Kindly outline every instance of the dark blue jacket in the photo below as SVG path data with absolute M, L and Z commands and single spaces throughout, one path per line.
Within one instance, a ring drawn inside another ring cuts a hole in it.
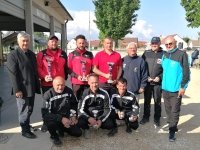
M 128 55 L 123 58 L 122 57 L 123 67 L 122 77 L 126 79 L 128 83 L 128 87 L 127 89 L 135 94 L 139 94 L 139 89 L 141 88 L 145 88 L 147 83 L 148 74 L 146 64 L 144 60 L 140 57 L 136 55 L 137 56 L 132 57 Z

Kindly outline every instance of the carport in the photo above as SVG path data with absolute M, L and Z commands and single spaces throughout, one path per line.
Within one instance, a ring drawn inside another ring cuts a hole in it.
M 29 34 L 33 36 L 31 36 L 30 45 L 30 49 L 34 51 L 33 40 L 34 42 L 33 32 L 50 32 L 50 34 L 55 34 L 56 32 L 61 34 L 61 47 L 64 51 L 66 47 L 66 25 L 68 21 L 73 20 L 72 16 L 71 16 L 67 10 L 60 1 L 61 0 L 0 0 L 0 31 L 25 31 Z M 2 60 L 3 53 L 2 48 L 3 43 L 1 35 L 0 42 L 0 60 Z M 9 40 L 7 40 L 7 44 L 9 44 Z M 10 43 L 12 43 L 12 40 L 10 40 Z

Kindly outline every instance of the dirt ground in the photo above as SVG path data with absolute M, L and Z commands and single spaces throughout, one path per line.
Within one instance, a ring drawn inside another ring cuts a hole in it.
M 179 123 L 178 125 L 179 131 L 176 135 L 177 140 L 174 142 L 169 142 L 168 137 L 168 132 L 162 130 L 162 127 L 166 125 L 166 115 L 163 100 L 162 103 L 162 108 L 161 127 L 156 128 L 153 123 L 153 99 L 152 101 L 150 122 L 145 125 L 140 125 L 138 129 L 130 134 L 125 133 L 125 126 L 119 127 L 118 133 L 114 137 L 110 138 L 107 135 L 108 131 L 105 130 L 103 137 L 98 137 L 94 130 L 92 132 L 91 139 L 85 139 L 83 136 L 79 138 L 75 138 L 65 134 L 65 138 L 62 139 L 63 143 L 63 147 L 58 148 L 53 145 L 52 150 L 123 150 L 162 150 L 176 150 L 180 149 L 185 150 L 196 150 L 200 149 L 200 141 L 199 143 L 200 135 L 200 95 L 199 97 L 200 92 L 199 87 L 200 89 L 200 70 L 195 68 L 191 68 L 191 80 L 182 101 L 181 111 Z M 143 111 L 143 105 L 144 101 L 143 98 L 140 101 L 141 110 L 140 113 L 140 117 L 142 117 Z

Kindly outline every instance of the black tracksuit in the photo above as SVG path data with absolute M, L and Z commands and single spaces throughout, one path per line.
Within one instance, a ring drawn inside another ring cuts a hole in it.
M 109 96 L 107 92 L 101 88 L 98 88 L 95 95 L 89 88 L 85 90 L 84 91 L 82 97 L 79 103 L 79 113 L 78 126 L 83 129 L 89 129 L 88 122 L 88 120 L 91 116 L 92 117 L 94 118 L 94 114 L 91 112 L 94 110 L 98 110 L 97 116 L 96 120 L 101 120 L 102 122 L 101 128 L 106 129 L 112 129 L 113 125 L 113 124 L 110 118 L 109 118 L 111 110 L 110 101 L 110 100 Z
M 150 49 L 150 50 L 145 51 L 142 56 L 142 57 L 146 62 L 148 70 L 148 75 L 151 79 L 155 79 L 155 77 L 159 77 L 159 82 L 147 82 L 147 84 L 146 88 L 144 92 L 144 113 L 143 118 L 149 119 L 150 115 L 151 104 L 150 106 L 152 96 L 153 96 L 155 105 L 154 104 L 154 109 L 155 113 L 154 114 L 154 119 L 159 120 L 161 116 L 161 96 L 162 90 L 161 86 L 163 69 L 162 68 L 161 63 L 162 57 L 165 52 L 164 52 L 161 47 L 156 53 Z
M 73 92 L 67 85 L 62 93 L 56 93 L 54 89 L 52 88 L 48 90 L 48 91 L 44 93 L 43 98 L 44 101 L 43 106 L 41 110 L 42 114 L 42 116 L 44 119 L 45 125 L 47 125 L 48 129 L 49 133 L 50 131 L 51 136 L 58 136 L 56 132 L 58 130 L 62 132 L 66 132 L 71 135 L 73 136 L 77 136 L 78 137 L 82 135 L 82 132 L 80 128 L 76 125 L 69 126 L 71 127 L 66 129 L 62 123 L 62 118 L 64 117 L 69 119 L 70 117 L 70 111 L 71 109 L 76 110 L 78 102 Z
M 113 94 L 111 98 L 112 110 L 113 108 L 112 114 L 112 118 L 117 119 L 119 119 L 119 117 L 117 113 L 117 111 L 124 112 L 124 119 L 122 120 L 125 120 L 126 126 L 128 126 L 135 130 L 137 129 L 139 125 L 138 124 L 138 118 L 136 121 L 132 122 L 129 121 L 129 117 L 132 115 L 140 117 L 139 116 L 139 109 L 140 107 L 134 95 L 134 94 L 129 91 L 126 91 L 126 92 L 122 97 L 118 94 L 120 93 Z M 114 127 L 118 126 L 115 123 Z M 134 110 L 133 108 L 134 105 Z

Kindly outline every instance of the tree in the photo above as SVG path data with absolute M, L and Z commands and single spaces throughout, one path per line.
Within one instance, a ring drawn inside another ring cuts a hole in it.
M 184 18 L 188 21 L 188 25 L 187 25 L 188 27 L 197 28 L 200 26 L 200 18 L 199 20 L 200 16 L 200 0 L 181 0 L 181 3 L 180 3 L 184 8 L 186 12 L 186 18 Z
M 135 26 L 135 23 L 137 19 L 137 14 L 133 14 L 140 8 L 140 0 L 93 0 L 93 2 L 95 6 L 95 12 L 96 20 L 93 21 L 96 23 L 97 27 L 100 31 L 99 35 L 99 39 L 102 41 L 106 36 L 110 36 L 114 41 L 117 46 L 117 41 L 122 38 L 126 35 L 133 32 L 131 29 L 134 24 Z
M 188 37 L 183 37 L 183 39 L 187 44 L 190 40 L 190 38 Z

